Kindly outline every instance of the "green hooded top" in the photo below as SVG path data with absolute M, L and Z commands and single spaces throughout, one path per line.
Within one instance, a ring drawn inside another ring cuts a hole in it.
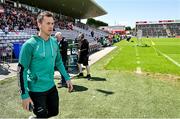
M 70 78 L 64 67 L 60 53 L 57 41 L 54 37 L 51 37 L 46 41 L 42 38 L 38 36 L 32 36 L 32 38 L 31 38 L 24 43 L 21 49 L 19 58 L 18 71 L 20 90 L 21 94 L 21 98 L 24 99 L 28 98 L 29 96 L 28 92 L 30 91 L 35 92 L 43 92 L 47 91 L 53 87 L 54 85 L 55 87 L 54 78 L 54 67 L 58 67 L 57 68 L 61 74 L 65 77 L 65 80 L 70 80 Z

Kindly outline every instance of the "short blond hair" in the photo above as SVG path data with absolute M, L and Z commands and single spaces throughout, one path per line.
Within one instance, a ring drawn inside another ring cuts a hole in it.
M 43 11 L 45 12 L 41 12 L 37 17 L 37 21 L 38 23 L 42 23 L 42 21 L 44 18 L 44 16 L 48 17 L 52 17 L 54 19 L 53 13 L 48 11 Z

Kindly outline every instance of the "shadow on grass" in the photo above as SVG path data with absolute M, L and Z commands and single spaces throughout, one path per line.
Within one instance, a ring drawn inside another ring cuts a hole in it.
M 91 77 L 90 81 L 106 81 L 106 78 L 96 77 Z M 81 79 L 79 80 L 88 79 L 85 77 L 81 77 L 75 76 L 74 79 Z
M 91 77 L 91 81 L 106 81 L 106 78 L 96 77 Z
M 87 91 L 89 89 L 83 86 L 75 85 L 73 85 L 73 89 L 74 87 L 73 92 L 78 92 Z
M 9 69 L 3 68 L 0 64 L 0 75 L 7 75 L 11 72 L 7 70 Z
M 105 96 L 111 95 L 115 93 L 111 91 L 102 90 L 100 89 L 96 89 L 96 91 L 100 92 L 105 94 Z

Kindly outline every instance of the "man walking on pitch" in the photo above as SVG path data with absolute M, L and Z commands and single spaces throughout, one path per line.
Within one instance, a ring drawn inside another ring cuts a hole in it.
M 86 38 L 85 40 L 84 38 L 84 34 L 80 34 L 79 36 L 80 44 L 79 42 L 79 47 L 78 62 L 79 72 L 78 77 L 83 77 L 82 67 L 81 63 L 82 64 L 86 67 L 87 73 L 86 79 L 87 78 L 89 81 L 91 78 L 90 71 L 90 67 L 88 63 L 89 57 L 89 43 Z
M 62 55 L 62 60 L 66 70 L 67 70 L 67 55 L 68 43 L 65 39 L 65 38 L 62 37 L 62 33 L 61 32 L 57 32 L 55 35 L 55 36 L 57 39 L 60 51 L 61 57 Z M 65 79 L 63 75 L 61 75 L 61 80 L 58 84 L 58 88 L 65 87 L 67 86 Z
M 69 92 L 73 91 L 73 86 L 71 82 L 70 78 L 65 69 L 62 60 L 59 49 L 58 44 L 55 38 L 50 36 L 53 30 L 54 24 L 53 14 L 50 12 L 46 11 L 41 13 L 40 13 L 37 18 L 37 23 L 40 30 L 38 35 L 37 36 L 33 36 L 23 44 L 20 54 L 19 62 L 18 67 L 19 75 L 19 82 L 22 101 L 22 105 L 25 110 L 30 110 L 30 108 L 34 106 L 33 111 L 37 118 L 47 118 L 58 115 L 59 111 L 59 99 L 57 90 L 54 81 L 54 67 L 56 66 L 57 68 L 65 78 L 68 88 Z

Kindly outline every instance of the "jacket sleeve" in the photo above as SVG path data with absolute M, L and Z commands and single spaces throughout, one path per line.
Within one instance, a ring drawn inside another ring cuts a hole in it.
M 17 70 L 18 72 L 18 82 L 20 90 L 22 100 L 23 99 L 27 99 L 29 97 L 28 88 L 28 82 L 27 80 L 28 76 L 28 72 L 27 74 L 29 67 L 29 66 L 31 62 L 33 49 L 30 44 L 26 43 L 24 44 L 23 45 L 20 52 L 19 61 Z
M 89 43 L 88 40 L 86 46 L 87 44 L 86 48 L 87 47 L 86 53 L 89 54 Z
M 55 63 L 55 67 L 57 67 L 57 68 L 61 74 L 62 75 L 63 75 L 66 81 L 69 80 L 70 80 L 70 76 L 69 75 L 66 71 L 64 65 L 62 61 L 62 58 L 60 54 L 60 50 L 58 49 L 56 58 Z

